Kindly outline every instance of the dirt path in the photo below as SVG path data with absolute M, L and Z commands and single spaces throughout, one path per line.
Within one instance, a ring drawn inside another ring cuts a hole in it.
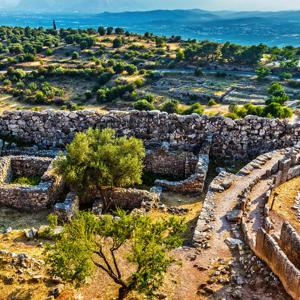
M 176 278 L 179 278 L 174 297 L 170 299 L 178 300 L 187 299 L 191 300 L 196 299 L 206 299 L 210 298 L 215 299 L 241 299 L 245 300 L 249 299 L 283 299 L 290 299 L 279 283 L 277 287 L 269 289 L 271 287 L 264 283 L 264 277 L 259 274 L 255 274 L 254 280 L 248 277 L 240 263 L 240 256 L 237 251 L 229 249 L 224 240 L 231 236 L 231 225 L 226 218 L 226 213 L 234 208 L 238 196 L 249 184 L 249 183 L 262 175 L 265 170 L 259 169 L 255 169 L 247 176 L 235 176 L 232 184 L 230 188 L 224 192 L 217 194 L 216 199 L 215 220 L 210 224 L 213 228 L 209 242 L 210 248 L 199 253 L 194 249 L 184 249 L 179 251 L 179 255 L 184 261 L 183 265 L 178 271 Z M 259 224 L 260 202 L 256 199 L 267 187 L 270 182 L 266 180 L 256 186 L 252 196 L 257 196 L 252 203 L 257 212 L 253 217 L 254 230 Z M 265 166 L 272 166 L 279 156 L 279 154 L 267 162 Z M 231 274 L 225 273 L 223 269 L 230 265 Z

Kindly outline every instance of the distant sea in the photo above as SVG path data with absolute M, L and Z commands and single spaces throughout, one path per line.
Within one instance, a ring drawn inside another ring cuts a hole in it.
M 300 21 L 296 24 L 283 25 L 270 22 L 248 21 L 236 22 L 236 20 L 232 23 L 228 20 L 225 22 L 192 23 L 174 20 L 172 23 L 156 21 L 151 23 L 145 20 L 129 18 L 120 14 L 74 14 L 49 14 L 43 13 L 37 14 L 26 14 L 7 12 L 0 12 L 0 25 L 3 26 L 40 27 L 51 28 L 53 20 L 55 20 L 58 28 L 72 28 L 77 29 L 96 28 L 101 25 L 106 26 L 120 26 L 131 32 L 143 34 L 147 31 L 159 35 L 169 36 L 178 35 L 185 39 L 210 40 L 218 42 L 224 42 L 228 41 L 244 45 L 250 45 L 264 43 L 270 46 L 276 46 L 281 47 L 287 45 L 300 46 Z

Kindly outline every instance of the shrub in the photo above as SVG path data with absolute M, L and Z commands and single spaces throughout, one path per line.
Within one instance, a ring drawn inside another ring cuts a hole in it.
M 201 68 L 197 68 L 195 71 L 195 76 L 200 77 L 202 77 L 204 74 Z
M 73 52 L 72 55 L 72 59 L 75 60 L 79 58 L 79 53 L 77 52 Z
M 264 79 L 271 74 L 271 72 L 269 68 L 263 66 L 258 68 L 257 68 L 255 72 L 256 72 L 257 78 L 258 80 L 262 80 Z
M 133 106 L 134 108 L 134 109 L 142 111 L 142 110 L 147 111 L 154 110 L 155 108 L 153 104 L 148 102 L 146 99 L 143 99 L 136 101 Z
M 53 49 L 48 48 L 45 53 L 47 55 L 45 56 L 49 56 L 53 55 L 53 51 L 54 53 Z
M 204 110 L 202 106 L 198 103 L 195 103 L 190 106 L 190 107 L 185 110 L 184 110 L 183 114 L 188 115 L 194 113 L 196 113 L 200 115 L 203 114 Z
M 179 104 L 177 100 L 168 100 L 166 101 L 160 106 L 160 110 L 168 113 L 179 113 L 179 111 L 178 104 Z
M 120 48 L 123 44 L 123 42 L 121 38 L 117 38 L 113 40 L 113 48 Z
M 279 77 L 281 80 L 288 80 L 292 78 L 294 76 L 290 73 L 288 72 L 284 72 L 280 74 Z
M 106 33 L 106 31 L 104 27 L 102 26 L 101 25 L 98 29 L 98 31 L 99 35 L 104 36 Z
M 211 99 L 208 101 L 208 106 L 211 106 L 209 107 L 216 105 L 217 103 L 215 100 Z

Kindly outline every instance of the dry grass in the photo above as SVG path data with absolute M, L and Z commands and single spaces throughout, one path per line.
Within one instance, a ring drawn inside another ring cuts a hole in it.
M 297 218 L 296 211 L 292 208 L 295 204 L 295 199 L 300 191 L 300 177 L 291 180 L 281 185 L 275 189 L 273 193 L 273 198 L 275 193 L 279 194 L 278 195 L 275 202 L 273 211 L 274 219 L 277 218 L 282 221 L 287 220 L 300 234 L 300 220 Z
M 117 299 L 119 286 L 114 283 L 103 271 L 97 269 L 92 277 L 80 288 L 76 289 L 67 285 L 64 287 L 66 288 L 59 298 L 59 300 L 84 299 L 90 300 L 91 299 L 108 300 Z M 15 277 L 13 285 L 6 285 L 0 279 L 0 290 L 1 288 L 0 300 L 10 299 L 31 300 L 36 300 L 45 299 L 53 286 L 49 285 L 46 281 L 33 284 L 28 284 L 28 282 L 20 283 L 19 280 L 20 276 L 14 268 L 2 268 L 0 271 L 0 278 L 3 276 Z M 22 230 L 17 230 L 7 234 L 0 234 L 0 249 L 4 249 L 16 253 L 25 253 L 34 258 L 44 260 L 43 249 L 39 240 L 28 241 L 25 237 Z M 197 197 L 183 196 L 173 193 L 167 193 L 164 199 L 174 206 L 184 207 L 189 209 L 189 213 L 185 216 L 179 218 L 184 218 L 188 228 L 185 237 L 187 243 L 190 242 L 195 224 L 202 205 L 202 197 Z M 33 214 L 22 213 L 7 209 L 0 209 L 0 219 L 3 227 L 12 226 L 19 229 L 34 227 L 38 227 L 47 223 L 46 219 L 48 212 Z M 173 254 L 179 263 L 172 266 L 166 274 L 164 283 L 160 290 L 168 295 L 168 299 L 173 299 L 180 288 L 182 280 L 180 271 L 182 267 L 188 268 L 185 263 L 181 252 L 176 250 Z M 129 247 L 123 247 L 120 251 L 118 258 L 119 264 L 126 278 L 134 268 L 127 260 L 127 256 L 129 252 Z M 160 220 L 170 217 L 170 214 L 165 213 L 154 210 L 147 214 L 154 220 Z M 133 300 L 141 300 L 146 298 L 143 296 L 133 292 L 126 298 Z M 46 269 L 43 268 L 38 274 L 46 276 Z M 29 274 L 21 275 L 26 279 L 30 278 Z

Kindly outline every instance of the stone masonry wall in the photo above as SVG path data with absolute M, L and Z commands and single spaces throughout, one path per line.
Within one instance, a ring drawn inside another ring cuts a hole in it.
M 51 206 L 54 202 L 58 200 L 64 188 L 64 183 L 61 177 L 53 174 L 52 158 L 44 158 L 25 156 L 9 156 L 0 158 L 0 205 L 18 209 L 32 211 L 36 211 L 45 209 Z M 17 184 L 10 184 L 10 180 L 15 176 L 41 176 L 41 180 L 38 185 L 32 186 Z
M 280 236 L 273 230 L 274 228 L 269 216 L 269 203 L 271 192 L 273 188 L 299 175 L 298 169 L 300 156 L 299 144 L 297 146 L 283 150 L 275 151 L 265 155 L 278 156 L 272 165 L 267 168 L 263 167 L 263 171 L 262 176 L 255 179 L 254 184 L 249 185 L 248 193 L 245 193 L 239 201 L 240 205 L 244 212 L 241 221 L 241 227 L 244 234 L 244 238 L 251 249 L 259 258 L 263 260 L 280 279 L 287 292 L 290 294 L 293 299 L 300 299 L 300 276 L 299 261 L 300 239 L 292 227 L 287 223 L 283 223 Z M 263 194 L 256 199 L 261 198 L 265 203 L 263 208 L 260 222 L 262 226 L 256 229 L 250 221 L 253 211 L 247 209 L 248 205 L 250 201 L 249 194 L 255 184 L 266 178 L 270 178 L 273 182 Z M 259 157 L 243 168 L 239 173 L 240 176 L 245 176 L 251 174 L 252 170 L 258 167 L 257 164 L 260 159 Z
M 24 156 L 14 156 L 14 157 L 11 161 L 11 166 L 13 174 L 14 177 L 18 177 L 25 176 L 25 177 L 38 176 L 40 177 L 45 173 L 49 166 L 52 160 L 51 158 L 39 157 L 34 157 L 34 159 L 28 159 L 28 157 Z
M 154 150 L 149 150 L 146 152 L 146 156 L 144 160 L 144 167 L 146 171 L 158 175 L 163 175 L 181 179 L 189 176 L 194 173 L 196 166 L 198 161 L 197 156 L 190 152 L 182 151 L 170 151 L 163 149 L 156 149 Z
M 2 136 L 11 135 L 25 142 L 37 144 L 42 149 L 64 147 L 66 143 L 70 142 L 77 131 L 84 131 L 90 127 L 97 128 L 111 127 L 117 130 L 120 135 L 133 135 L 144 140 L 148 143 L 154 143 L 169 142 L 173 147 L 188 148 L 199 148 L 208 134 L 213 134 L 211 153 L 213 157 L 244 158 L 254 157 L 261 153 L 280 148 L 284 148 L 296 144 L 300 139 L 300 124 L 289 124 L 287 120 L 267 119 L 249 116 L 244 119 L 234 121 L 229 118 L 201 116 L 194 114 L 187 116 L 182 116 L 155 111 L 145 112 L 132 111 L 128 112 L 118 112 L 114 111 L 104 114 L 91 111 L 68 112 L 62 111 L 44 111 L 40 112 L 28 111 L 7 111 L 0 116 L 0 131 Z
M 260 228 L 257 233 L 256 240 L 256 246 L 254 249 L 255 254 L 265 261 L 275 274 L 279 277 L 285 288 L 287 292 L 291 295 L 293 299 L 300 299 L 300 272 L 297 268 L 289 259 L 286 254 L 279 245 L 277 241 L 262 228 Z
M 294 229 L 288 222 L 284 222 L 281 229 L 281 233 L 279 242 L 281 248 L 285 253 L 288 257 L 291 262 L 300 270 L 300 237 Z

